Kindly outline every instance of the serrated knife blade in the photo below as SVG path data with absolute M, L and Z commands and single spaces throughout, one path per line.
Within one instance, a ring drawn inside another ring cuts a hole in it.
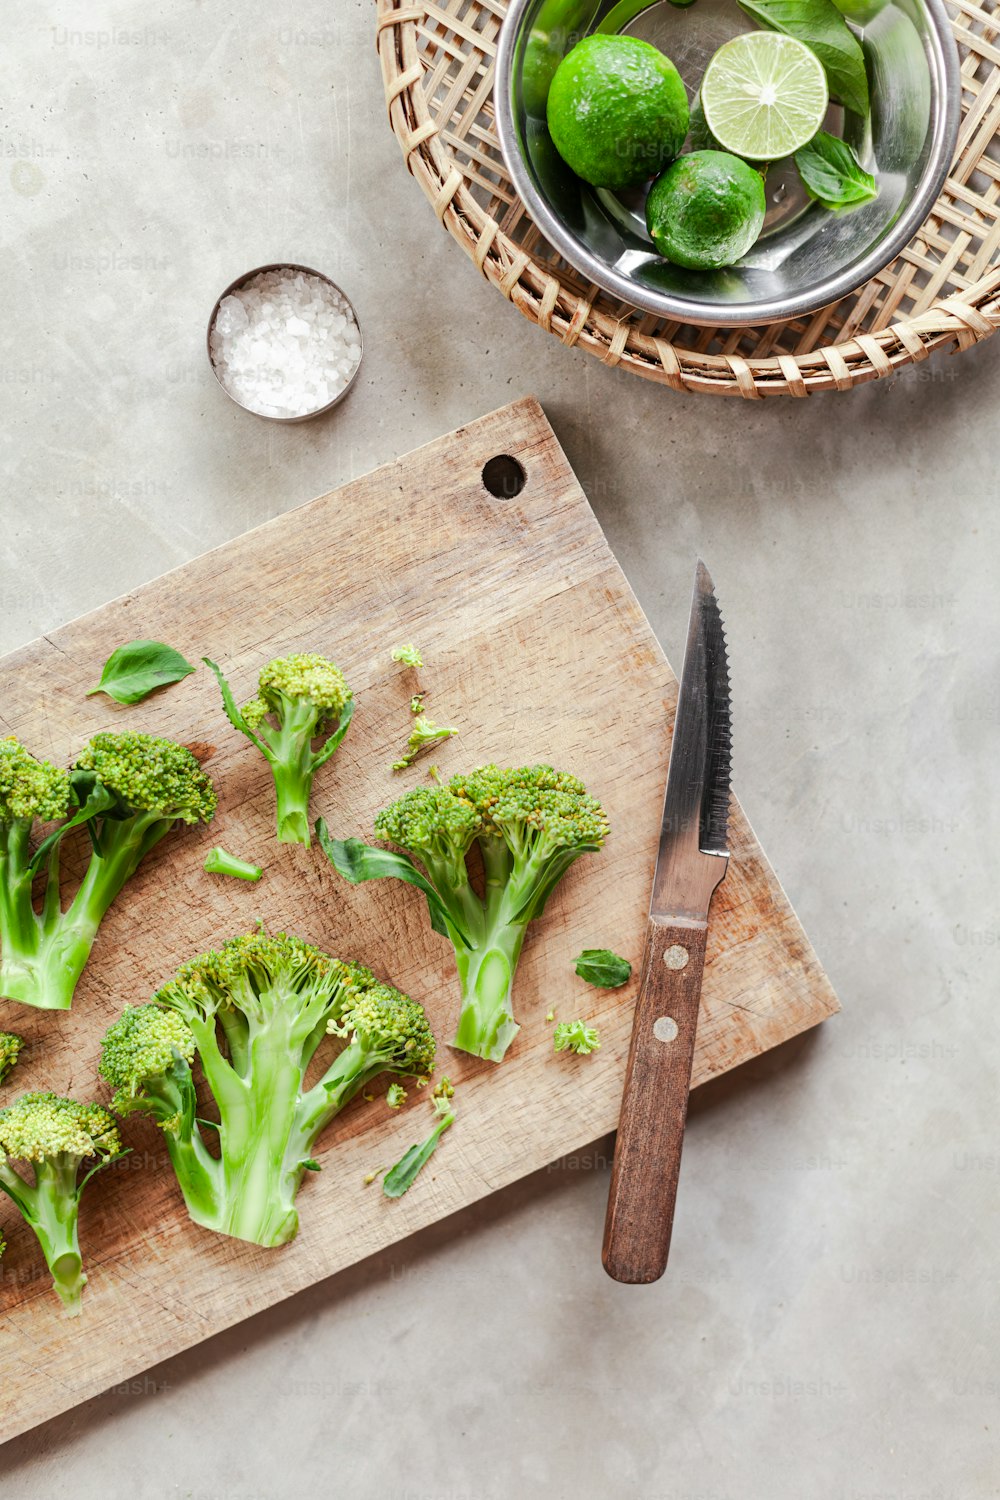
M 652 889 L 645 951 L 635 1012 L 606 1220 L 603 1261 L 610 1276 L 626 1283 L 649 1283 L 663 1275 L 669 1252 L 697 1027 L 709 910 L 714 893 L 727 871 L 731 762 L 731 713 L 728 656 L 723 625 L 712 579 L 703 561 L 697 563 L 688 634 L 672 739 L 659 847 Z

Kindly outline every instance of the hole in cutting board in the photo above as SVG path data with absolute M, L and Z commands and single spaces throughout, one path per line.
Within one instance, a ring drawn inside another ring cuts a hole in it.
M 519 461 L 511 455 L 497 455 L 487 461 L 482 471 L 482 480 L 485 487 L 490 494 L 499 499 L 513 499 L 522 492 L 527 482 L 526 471 Z

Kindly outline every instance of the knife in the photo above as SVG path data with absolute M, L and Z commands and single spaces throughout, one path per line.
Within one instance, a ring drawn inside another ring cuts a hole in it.
M 686 650 L 673 733 L 659 847 L 653 883 L 641 980 L 636 1006 L 610 1187 L 602 1260 L 609 1275 L 617 1281 L 636 1284 L 655 1282 L 665 1271 L 670 1244 L 700 1002 L 709 909 L 715 891 L 727 872 L 731 753 L 730 691 L 726 641 L 713 583 L 705 564 L 698 560 Z

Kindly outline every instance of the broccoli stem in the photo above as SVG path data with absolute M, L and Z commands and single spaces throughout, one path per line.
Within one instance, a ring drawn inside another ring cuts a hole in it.
M 320 1081 L 301 1098 L 297 1107 L 295 1132 L 289 1143 L 288 1162 L 300 1161 L 311 1154 L 313 1146 L 327 1124 L 369 1083 L 385 1070 L 390 1061 L 390 1054 L 373 1052 L 355 1039 L 340 1052 Z
M 282 1028 L 267 1028 L 254 1038 L 249 1050 L 251 1085 L 240 1101 L 221 1107 L 221 1143 L 225 1200 L 218 1228 L 224 1233 L 270 1248 L 294 1239 L 299 1224 L 294 1195 L 299 1179 L 286 1163 L 289 1140 L 293 1132 L 301 1082 L 301 1065 Z
M 94 849 L 77 893 L 64 912 L 58 900 L 57 845 L 45 877 L 48 883 L 42 913 L 37 915 L 31 906 L 31 879 L 23 872 L 12 882 L 0 878 L 0 991 L 5 997 L 46 1010 L 69 1010 L 76 986 L 88 961 L 102 920 L 145 854 L 169 831 L 173 822 L 153 813 L 119 821 L 104 819 L 101 831 L 101 855 Z M 9 836 L 4 849 L 13 874 L 24 853 Z M 20 825 L 14 825 L 8 831 L 11 836 Z
M 268 746 L 275 786 L 277 806 L 277 833 L 280 842 L 310 845 L 310 833 L 308 807 L 315 767 L 312 740 L 318 730 L 317 713 L 314 705 L 307 700 L 285 699 L 280 729 L 271 729 L 265 725 L 260 732 Z
M 0 994 L 15 1000 L 23 999 L 22 991 L 34 994 L 33 975 L 43 935 L 42 921 L 32 908 L 32 879 L 28 872 L 31 821 L 20 820 L 0 825 Z
M 277 817 L 277 835 L 280 842 L 304 845 L 310 845 L 309 812 L 309 801 L 311 786 L 311 772 L 304 772 L 299 766 L 275 765 L 274 771 Z
M 513 1017 L 511 993 L 514 975 L 526 932 L 526 925 L 497 922 L 491 926 L 482 944 L 472 949 L 456 945 L 456 958 L 461 988 L 462 1006 L 452 1046 L 488 1061 L 500 1062 L 520 1029 Z
M 343 1049 L 318 1084 L 300 1096 L 301 1066 L 283 1028 L 271 1028 L 255 1036 L 249 1055 L 252 1084 L 241 1098 L 228 1098 L 221 1111 L 221 1162 L 209 1157 L 196 1131 L 192 1139 L 167 1134 L 169 1149 L 192 1219 L 204 1227 L 271 1249 L 294 1239 L 299 1224 L 295 1198 L 318 1136 L 330 1121 L 363 1087 L 386 1068 L 387 1054 L 376 1053 L 355 1042 Z
M 78 1235 L 79 1191 L 77 1184 L 79 1158 L 64 1156 L 48 1161 L 34 1163 L 35 1187 L 24 1196 L 29 1205 L 30 1221 L 53 1279 L 53 1286 L 61 1301 L 68 1317 L 77 1317 L 82 1310 L 81 1294 L 87 1279 L 83 1270 Z
M 204 1227 L 215 1229 L 218 1224 L 221 1201 L 221 1163 L 207 1149 L 196 1119 L 197 1102 L 195 1089 L 188 1063 L 180 1059 L 172 1072 L 147 1085 L 146 1092 L 149 1102 L 149 1113 L 162 1124 L 166 1147 L 191 1218 Z

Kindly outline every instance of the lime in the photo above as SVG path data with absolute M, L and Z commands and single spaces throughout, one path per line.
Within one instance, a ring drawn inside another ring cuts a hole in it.
M 679 153 L 688 129 L 689 113 L 685 88 L 673 63 L 654 46 L 634 37 L 594 35 L 582 39 L 559 64 L 549 92 L 547 114 L 549 131 L 561 157 L 575 173 L 593 186 L 620 189 L 656 175 Z
M 673 163 L 651 187 L 646 206 L 648 230 L 658 252 L 672 263 L 695 270 L 719 269 L 734 264 L 752 247 L 763 225 L 767 206 L 762 175 L 738 157 L 722 151 L 702 150 L 685 155 Z
M 775 32 L 757 31 L 738 36 L 722 46 L 711 59 L 701 85 L 701 101 L 707 126 L 723 149 L 755 161 L 773 161 L 790 155 L 813 138 L 823 122 L 828 102 L 827 78 L 818 57 L 800 40 Z

